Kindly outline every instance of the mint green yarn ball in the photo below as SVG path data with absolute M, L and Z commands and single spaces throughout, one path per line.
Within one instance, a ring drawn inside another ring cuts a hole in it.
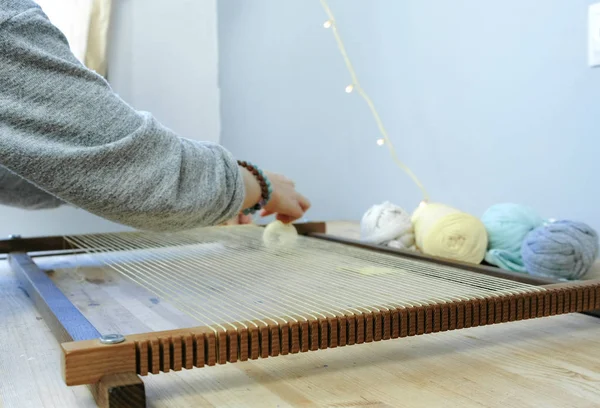
M 545 221 L 536 211 L 529 207 L 517 204 L 509 203 L 502 203 L 491 206 L 483 215 L 481 219 L 488 233 L 488 248 L 485 259 L 488 263 L 509 271 L 526 272 L 521 254 L 521 247 L 524 240 L 528 233 L 537 228 L 543 225 Z

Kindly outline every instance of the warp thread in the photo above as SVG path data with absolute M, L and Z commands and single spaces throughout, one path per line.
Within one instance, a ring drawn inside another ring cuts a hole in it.
M 524 240 L 528 233 L 543 225 L 544 221 L 540 215 L 531 208 L 523 205 L 508 203 L 500 203 L 492 206 L 486 210 L 481 219 L 487 231 L 489 240 L 488 247 L 485 257 L 486 262 L 490 264 L 506 270 L 520 272 L 526 272 L 521 255 L 521 248 Z
M 412 216 L 412 220 L 417 248 L 428 255 L 470 263 L 478 264 L 482 262 L 485 256 L 488 243 L 487 231 L 480 219 L 476 217 L 446 205 L 437 203 L 421 203 Z
M 521 254 L 526 271 L 532 275 L 550 278 L 568 280 L 575 280 L 583 278 L 591 268 L 598 256 L 599 250 L 598 233 L 585 223 L 563 220 L 544 224 L 528 233 L 521 246 Z
M 410 214 L 402 208 L 387 201 L 381 204 L 373 205 L 364 215 L 361 220 L 360 229 L 361 240 L 376 245 L 385 245 L 393 248 L 415 250 L 415 239 Z

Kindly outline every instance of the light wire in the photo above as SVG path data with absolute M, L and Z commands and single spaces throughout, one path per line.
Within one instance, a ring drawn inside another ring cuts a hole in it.
M 355 71 L 346 51 L 344 44 L 338 31 L 337 23 L 331 10 L 326 0 L 320 0 L 322 6 L 329 18 L 329 20 L 325 22 L 324 27 L 332 30 L 338 47 L 352 80 L 352 84 L 346 87 L 346 92 L 351 92 L 355 89 L 358 93 L 365 101 L 369 107 L 373 115 L 378 128 L 387 146 L 394 161 L 413 181 L 421 191 L 423 196 L 423 201 L 429 202 L 429 194 L 423 185 L 410 168 L 401 161 L 398 156 L 373 102 L 361 86 Z

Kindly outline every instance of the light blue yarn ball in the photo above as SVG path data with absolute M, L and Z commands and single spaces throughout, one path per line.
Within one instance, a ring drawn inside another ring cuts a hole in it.
M 483 215 L 481 219 L 487 231 L 489 240 L 487 253 L 485 259 L 488 263 L 509 271 L 525 272 L 525 268 L 521 256 L 521 247 L 526 235 L 539 226 L 543 225 L 544 221 L 532 208 L 514 203 L 502 203 L 491 206 Z
M 529 274 L 549 278 L 568 280 L 574 280 L 581 279 L 590 269 L 598 256 L 599 248 L 598 235 L 596 231 L 584 223 L 569 221 L 557 221 L 538 228 L 529 233 L 524 240 L 521 250 L 525 268 Z

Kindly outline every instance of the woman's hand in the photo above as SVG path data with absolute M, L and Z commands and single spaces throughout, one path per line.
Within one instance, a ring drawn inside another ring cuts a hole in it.
M 281 175 L 265 172 L 271 183 L 273 191 L 271 198 L 261 213 L 263 217 L 275 214 L 277 219 L 285 223 L 291 223 L 303 217 L 305 212 L 311 207 L 309 200 L 296 191 L 294 182 Z
M 265 176 L 269 179 L 272 189 L 272 194 L 269 201 L 260 214 L 264 217 L 271 215 L 275 215 L 278 220 L 284 223 L 291 223 L 303 217 L 304 213 L 309 209 L 311 205 L 308 199 L 298 193 L 295 189 L 295 184 L 287 178 L 281 175 L 268 172 L 265 172 Z M 244 203 L 244 208 L 249 208 L 255 205 L 260 200 L 261 192 L 260 186 L 256 178 L 246 169 L 242 167 L 242 171 L 246 188 L 246 197 Z

